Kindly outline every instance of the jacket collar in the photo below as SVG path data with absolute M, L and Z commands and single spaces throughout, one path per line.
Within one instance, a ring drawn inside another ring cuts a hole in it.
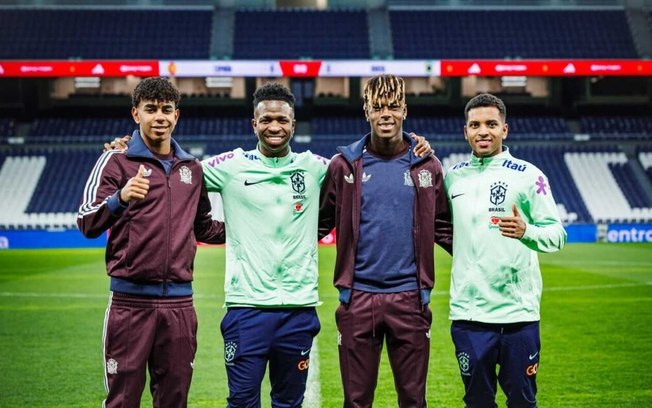
M 257 160 L 266 166 L 274 168 L 283 167 L 289 164 L 294 162 L 296 155 L 291 149 L 288 144 L 288 154 L 284 156 L 280 157 L 268 157 L 262 154 L 258 148 L 258 144 L 256 149 L 244 152 L 246 157 L 252 160 Z
M 502 152 L 494 156 L 486 157 L 478 157 L 471 153 L 470 164 L 476 166 L 489 165 L 490 163 L 499 161 L 503 159 L 513 158 L 507 146 L 503 145 L 502 148 Z
M 131 140 L 128 144 L 128 149 L 126 155 L 129 157 L 144 157 L 153 159 L 157 159 L 145 144 L 139 131 L 140 130 L 135 130 L 132 134 Z M 193 160 L 196 158 L 185 151 L 184 151 L 174 139 L 170 139 L 174 154 L 179 160 Z
M 366 146 L 369 142 L 371 138 L 371 133 L 369 133 L 361 139 L 347 146 L 339 146 L 337 149 L 347 161 L 352 162 L 361 158 L 364 152 Z M 414 165 L 428 158 L 430 156 L 418 157 L 414 155 L 413 150 L 416 145 L 416 141 L 413 140 L 407 132 L 403 132 L 403 139 L 410 145 L 410 166 Z

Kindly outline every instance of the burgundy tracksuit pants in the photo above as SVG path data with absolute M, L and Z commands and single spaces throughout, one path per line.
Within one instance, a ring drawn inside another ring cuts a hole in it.
M 382 348 L 386 340 L 388 355 L 398 396 L 398 407 L 405 408 L 426 407 L 426 380 L 428 367 L 430 346 L 430 328 L 432 316 L 429 306 L 422 306 L 418 291 L 391 293 L 371 293 L 353 290 L 349 304 L 341 304 L 336 311 L 340 362 L 345 401 L 343 406 L 348 408 L 371 407 L 374 399 Z M 378 401 L 382 404 L 393 403 L 389 401 Z
M 113 292 L 106 313 L 104 329 L 105 385 L 107 396 L 104 407 L 138 408 L 146 380 L 146 369 L 149 369 L 153 406 L 157 408 L 170 407 L 187 407 L 187 398 L 193 372 L 196 347 L 197 319 L 191 296 L 163 298 L 144 297 Z

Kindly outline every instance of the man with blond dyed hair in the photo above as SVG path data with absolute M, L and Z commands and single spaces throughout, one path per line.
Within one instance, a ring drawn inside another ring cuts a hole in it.
M 434 285 L 434 241 L 451 253 L 452 243 L 451 218 L 444 189 L 442 165 L 433 155 L 418 158 L 413 152 L 414 141 L 402 128 L 407 112 L 403 79 L 392 75 L 384 75 L 370 78 L 364 89 L 364 110 L 371 132 L 350 146 L 339 147 L 329 166 L 321 189 L 320 206 L 320 234 L 325 234 L 335 226 L 337 233 L 337 252 L 334 283 L 339 291 L 340 304 L 336 312 L 340 366 L 346 407 L 372 407 L 381 353 L 385 341 L 397 391 L 399 407 L 426 407 L 426 379 L 429 361 L 431 313 L 429 307 L 430 293 Z

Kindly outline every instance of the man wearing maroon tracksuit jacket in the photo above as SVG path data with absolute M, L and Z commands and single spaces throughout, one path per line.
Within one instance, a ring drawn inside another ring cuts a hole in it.
M 339 291 L 340 305 L 336 312 L 339 354 L 344 394 L 344 408 L 372 407 L 381 353 L 385 341 L 399 402 L 393 406 L 421 408 L 426 407 L 426 379 L 429 361 L 431 313 L 429 307 L 430 293 L 434 286 L 433 243 L 437 243 L 448 251 L 452 251 L 452 233 L 451 216 L 444 187 L 441 163 L 434 156 L 416 157 L 410 148 L 414 143 L 402 129 L 402 124 L 407 115 L 403 79 L 391 75 L 381 75 L 368 80 L 364 90 L 365 115 L 371 126 L 370 134 L 348 146 L 338 148 L 339 153 L 330 162 L 320 193 L 320 235 L 325 235 L 335 226 L 337 233 L 337 252 L 334 283 Z
M 94 238 L 110 228 L 105 257 L 111 292 L 104 328 L 104 349 L 105 387 L 108 394 L 103 407 L 139 407 L 148 367 L 154 407 L 186 407 L 196 348 L 197 320 L 192 297 L 192 273 L 197 241 L 222 244 L 225 239 L 224 224 L 211 219 L 211 207 L 203 181 L 202 165 L 195 158 L 184 151 L 171 137 L 179 116 L 179 91 L 165 78 L 147 78 L 139 83 L 133 94 L 132 116 L 139 127 L 133 134 L 127 151 L 110 150 L 101 155 L 92 171 L 85 186 L 78 215 L 78 227 L 85 236 Z

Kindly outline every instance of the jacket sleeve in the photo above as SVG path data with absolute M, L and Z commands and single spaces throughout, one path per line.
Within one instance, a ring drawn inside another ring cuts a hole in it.
M 222 222 L 217 220 L 213 220 L 211 214 L 211 206 L 206 187 L 204 182 L 202 182 L 201 192 L 194 223 L 194 232 L 197 241 L 213 244 L 223 244 L 225 241 L 225 224 Z
M 117 155 L 123 153 L 113 150 L 102 154 L 91 171 L 84 188 L 78 213 L 77 222 L 78 228 L 86 238 L 96 238 L 111 227 L 127 207 L 120 202 L 119 196 L 120 190 L 126 182 L 123 177 L 118 164 Z
M 435 157 L 434 188 L 435 186 L 435 223 L 434 228 L 435 234 L 434 241 L 451 255 L 453 250 L 453 231 L 452 218 L 445 187 L 442 166 L 439 160 Z
M 560 219 L 558 210 L 547 179 L 543 173 L 539 172 L 530 183 L 525 195 L 521 210 L 523 211 L 523 216 L 527 224 L 525 233 L 521 240 L 528 248 L 540 252 L 552 252 L 560 250 L 565 244 L 567 235 Z
M 201 162 L 202 166 L 204 184 L 208 192 L 221 192 L 227 181 L 228 173 L 225 168 L 229 166 L 224 163 L 220 163 L 219 157 L 226 157 L 231 154 L 232 156 L 232 151 L 206 159 Z
M 338 160 L 336 156 L 329 164 L 321 186 L 320 195 L 319 223 L 318 234 L 318 239 L 321 239 L 330 233 L 335 226 L 336 194 L 335 178 L 333 174 Z

